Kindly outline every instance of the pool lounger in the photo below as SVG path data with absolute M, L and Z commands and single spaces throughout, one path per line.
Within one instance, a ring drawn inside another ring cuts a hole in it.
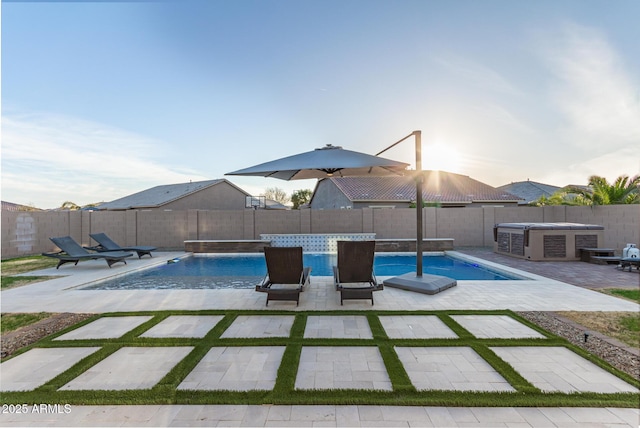
M 309 283 L 311 268 L 303 266 L 303 252 L 302 247 L 264 247 L 264 251 L 267 268 L 267 274 L 261 283 L 256 286 L 256 291 L 267 293 L 266 306 L 272 300 L 296 301 L 297 306 L 299 303 L 299 294 L 303 291 L 305 283 Z M 275 284 L 280 285 L 285 285 L 282 287 L 271 287 Z M 290 286 L 295 284 L 295 288 Z
M 133 255 L 134 254 L 122 251 L 114 251 L 98 253 L 92 253 L 81 247 L 74 239 L 69 236 L 63 237 L 49 238 L 61 251 L 54 253 L 43 253 L 41 255 L 58 259 L 57 269 L 63 264 L 72 262 L 76 265 L 80 260 L 97 259 L 104 259 L 110 268 L 114 263 L 121 262 L 126 263 L 125 258 Z
M 98 233 L 94 234 L 89 234 L 91 238 L 98 242 L 98 245 L 84 248 L 98 252 L 119 251 L 135 251 L 140 259 L 144 255 L 152 256 L 151 252 L 156 250 L 158 248 L 151 246 L 129 246 L 123 247 L 112 240 L 104 233 Z

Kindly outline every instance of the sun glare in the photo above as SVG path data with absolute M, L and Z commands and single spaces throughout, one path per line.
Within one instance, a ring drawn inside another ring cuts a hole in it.
M 437 170 L 449 172 L 459 173 L 461 166 L 461 157 L 458 151 L 453 146 L 438 142 L 433 144 L 424 145 L 422 151 L 422 156 L 423 170 Z

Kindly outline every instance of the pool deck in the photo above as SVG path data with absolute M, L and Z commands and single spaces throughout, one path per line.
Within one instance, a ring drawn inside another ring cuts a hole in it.
M 318 426 L 386 426 L 487 427 L 491 426 L 612 427 L 637 427 L 640 420 L 640 411 L 636 409 L 594 408 L 477 408 L 468 407 L 295 405 L 184 405 L 108 406 L 73 406 L 70 413 L 0 414 L 0 426 Z M 152 258 L 130 259 L 127 265 L 117 264 L 109 269 L 103 261 L 89 261 L 31 273 L 41 275 L 61 275 L 56 279 L 2 291 L 1 307 L 3 313 L 20 312 L 66 312 L 93 313 L 156 310 L 263 309 L 267 317 L 270 311 L 357 310 L 373 309 L 369 301 L 347 301 L 342 307 L 330 277 L 312 277 L 311 284 L 301 296 L 300 305 L 289 302 L 272 302 L 265 308 L 265 295 L 249 289 L 237 290 L 128 290 L 118 291 L 82 290 L 76 287 L 111 276 L 120 275 L 179 257 L 185 253 L 159 252 Z M 638 271 L 622 272 L 609 265 L 596 265 L 580 262 L 530 262 L 498 255 L 482 249 L 461 249 L 461 253 L 481 258 L 484 264 L 499 263 L 513 273 L 528 276 L 531 280 L 509 281 L 459 281 L 457 286 L 435 295 L 426 295 L 390 288 L 374 294 L 376 310 L 395 310 L 510 309 L 516 311 L 640 311 L 639 304 L 593 291 L 603 287 L 637 288 L 640 282 Z M 33 367 L 33 362 L 25 361 L 23 371 Z
M 54 312 L 96 313 L 128 311 L 163 310 L 254 309 L 303 311 L 310 310 L 364 310 L 372 308 L 366 301 L 350 301 L 340 306 L 339 293 L 335 292 L 331 277 L 316 277 L 311 272 L 311 283 L 301 297 L 299 307 L 286 302 L 276 302 L 265 307 L 266 296 L 249 289 L 195 290 L 81 290 L 79 286 L 165 262 L 185 254 L 176 252 L 156 253 L 153 258 L 129 259 L 126 265 L 118 264 L 108 268 L 103 260 L 81 262 L 76 266 L 69 264 L 54 268 L 28 273 L 32 275 L 57 275 L 61 278 L 2 291 L 2 313 L 47 311 Z M 610 286 L 638 286 L 638 272 L 622 272 L 609 265 L 593 265 L 581 262 L 560 262 L 562 266 L 547 267 L 540 263 L 518 260 L 522 266 L 540 271 L 533 273 L 503 265 L 497 267 L 519 275 L 527 275 L 531 280 L 503 281 L 459 281 L 457 286 L 435 295 L 426 295 L 388 287 L 382 292 L 375 293 L 375 310 L 397 310 L 508 309 L 517 311 L 638 311 L 638 304 L 602 294 L 584 286 L 577 287 L 542 275 L 558 275 L 560 270 L 570 270 L 574 279 L 589 277 L 596 287 L 601 287 L 609 281 Z M 482 263 L 491 266 L 496 262 L 483 259 Z M 379 283 L 387 277 L 378 277 Z

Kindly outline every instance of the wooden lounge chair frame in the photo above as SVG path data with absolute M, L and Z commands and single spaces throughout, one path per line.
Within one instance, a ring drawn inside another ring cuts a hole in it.
M 267 293 L 266 306 L 271 300 L 278 301 L 295 301 L 299 306 L 299 297 L 306 284 L 310 282 L 310 277 L 311 267 L 303 267 L 303 252 L 302 247 L 264 247 L 265 258 L 267 266 L 267 273 L 261 283 L 256 286 L 256 291 Z M 273 288 L 272 285 L 279 285 Z M 295 284 L 295 288 L 290 286 Z
M 373 292 L 383 290 L 383 284 L 378 284 L 373 269 L 373 264 L 375 253 L 375 241 L 337 241 L 337 265 L 333 267 L 334 279 L 336 290 L 340 291 L 340 301 L 342 306 L 344 300 L 355 299 L 370 299 L 374 306 Z M 365 284 L 360 286 L 345 286 L 352 283 Z
M 144 255 L 148 255 L 152 258 L 151 252 L 156 250 L 158 248 L 151 246 L 132 246 L 122 247 L 116 243 L 108 236 L 104 233 L 97 233 L 88 235 L 99 244 L 91 247 L 83 247 L 89 250 L 100 252 L 113 251 L 135 251 L 140 259 Z
M 73 238 L 68 236 L 64 237 L 48 238 L 61 250 L 54 253 L 43 253 L 41 255 L 58 259 L 57 269 L 62 265 L 66 263 L 74 263 L 75 266 L 80 260 L 97 259 L 104 259 L 110 268 L 114 263 L 121 262 L 126 263 L 125 258 L 133 255 L 133 253 L 121 251 L 114 251 L 95 253 L 91 253 L 77 243 Z

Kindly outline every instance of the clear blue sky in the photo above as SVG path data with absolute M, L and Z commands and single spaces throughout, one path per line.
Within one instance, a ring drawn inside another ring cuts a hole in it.
M 2 200 L 52 209 L 69 200 L 78 204 L 109 201 L 156 185 L 225 178 L 256 196 L 269 186 L 288 191 L 314 187 L 315 181 L 288 182 L 272 179 L 223 176 L 227 172 L 330 144 L 374 154 L 418 128 L 423 131 L 423 168 L 458 172 L 494 186 L 529 179 L 553 185 L 584 184 L 593 173 L 611 180 L 623 174 L 638 175 L 640 168 L 640 0 L 386 0 L 206 0 L 120 2 L 2 2 Z M 407 141 L 384 156 L 414 164 L 413 141 Z

